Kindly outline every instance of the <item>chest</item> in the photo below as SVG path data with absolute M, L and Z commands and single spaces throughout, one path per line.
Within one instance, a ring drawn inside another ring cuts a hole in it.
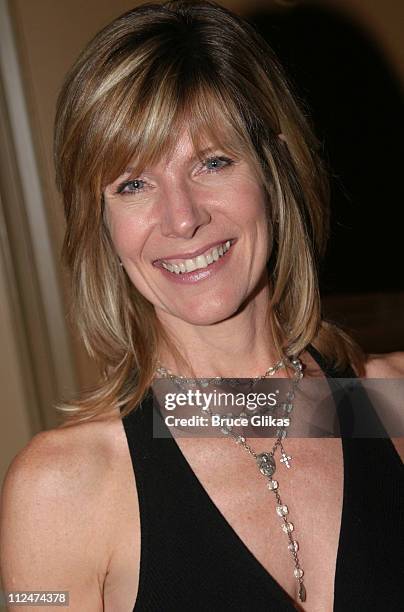
M 283 505 L 287 505 L 289 522 L 293 524 L 292 536 L 299 544 L 298 555 L 301 567 L 305 570 L 304 579 L 308 594 L 307 600 L 302 609 L 313 611 L 332 610 L 334 594 L 334 580 L 342 513 L 344 474 L 342 447 L 340 439 L 293 439 L 284 444 L 290 458 L 289 469 L 279 461 L 280 453 L 276 454 L 277 466 L 273 478 L 278 481 L 278 491 Z M 267 479 L 260 473 L 255 460 L 240 447 L 228 440 L 183 440 L 177 442 L 197 478 L 212 502 L 233 531 L 239 545 L 246 547 L 249 553 L 278 583 L 292 598 L 296 601 L 297 582 L 293 574 L 295 564 L 288 548 L 289 540 L 282 528 L 284 522 L 276 512 L 277 501 L 273 492 L 266 487 Z M 269 450 L 272 445 L 267 439 L 251 440 L 251 445 L 257 453 Z
M 208 497 L 216 512 L 219 525 L 229 531 L 234 549 L 241 547 L 252 563 L 259 564 L 262 570 L 270 574 L 295 601 L 297 582 L 293 575 L 294 563 L 288 547 L 289 539 L 282 529 L 283 520 L 276 514 L 276 497 L 266 486 L 267 479 L 259 472 L 255 460 L 240 447 L 226 439 L 178 439 L 176 442 L 185 460 L 201 487 L 201 494 Z M 343 460 L 340 439 L 297 439 L 288 441 L 286 448 L 291 457 L 289 470 L 277 460 L 276 478 L 279 484 L 278 490 L 283 504 L 287 505 L 289 521 L 294 525 L 293 537 L 299 544 L 298 556 L 305 573 L 304 577 L 308 595 L 301 609 L 313 612 L 333 611 L 334 581 L 343 499 Z M 121 517 L 115 540 L 117 544 L 106 584 L 106 610 L 131 610 L 137 595 L 141 549 L 141 534 L 138 499 L 129 483 L 122 483 L 119 506 L 127 509 Z M 250 442 L 256 452 L 269 450 L 268 440 L 257 439 Z M 128 481 L 131 470 L 130 459 L 127 467 Z M 127 538 L 129 532 L 134 538 Z

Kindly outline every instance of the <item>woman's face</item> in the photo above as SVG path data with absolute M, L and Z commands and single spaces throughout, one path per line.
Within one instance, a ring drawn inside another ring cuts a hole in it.
M 249 298 L 266 275 L 269 246 L 264 192 L 250 163 L 243 159 L 231 159 L 224 151 L 210 147 L 207 141 L 203 154 L 196 155 L 188 135 L 183 132 L 173 153 L 152 167 L 145 168 L 139 176 L 132 176 L 130 168 L 113 183 L 107 186 L 104 193 L 107 219 L 113 243 L 130 279 L 136 287 L 154 306 L 160 319 L 172 317 L 197 325 L 209 325 L 229 318 Z

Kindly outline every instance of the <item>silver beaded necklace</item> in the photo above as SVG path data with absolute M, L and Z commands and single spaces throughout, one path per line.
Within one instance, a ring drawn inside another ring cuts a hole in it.
M 185 383 L 191 384 L 196 380 L 194 379 L 174 374 L 167 368 L 159 364 L 156 370 L 156 374 L 158 374 L 162 377 L 171 379 L 174 383 L 178 383 L 179 380 Z M 259 376 L 248 379 L 250 386 L 254 386 L 258 380 L 262 380 L 274 375 L 279 370 L 285 367 L 285 359 L 281 359 L 274 365 L 269 367 L 264 374 Z M 205 387 L 222 383 L 224 381 L 231 385 L 238 385 L 240 378 L 233 378 L 213 377 L 211 378 L 201 378 L 197 379 L 200 385 Z
M 284 504 L 279 492 L 279 482 L 272 477 L 277 469 L 275 455 L 279 448 L 281 455 L 280 461 L 288 470 L 291 466 L 290 462 L 292 458 L 284 448 L 283 441 L 287 434 L 285 427 L 278 428 L 275 443 L 270 451 L 258 453 L 247 443 L 245 436 L 236 434 L 232 431 L 232 427 L 228 425 L 220 428 L 222 433 L 234 439 L 237 444 L 243 447 L 246 452 L 255 459 L 259 471 L 267 480 L 267 488 L 274 494 L 276 501 L 276 512 L 282 521 L 281 528 L 288 538 L 288 549 L 291 553 L 294 565 L 293 575 L 297 581 L 297 594 L 300 601 L 305 603 L 307 595 L 304 583 L 304 572 L 301 566 L 298 555 L 299 546 L 297 541 L 292 535 L 295 526 L 289 520 L 289 511 L 288 506 Z M 298 385 L 303 377 L 303 369 L 301 361 L 297 358 L 291 360 L 284 358 L 269 368 L 263 375 L 251 379 L 251 387 L 258 381 L 272 376 L 280 369 L 290 364 L 294 371 L 291 388 L 286 394 L 286 401 L 282 403 L 281 407 L 285 413 L 290 415 L 293 410 L 293 403 Z M 160 364 L 155 373 L 160 377 L 170 379 L 178 386 L 184 390 L 184 384 L 195 384 L 195 379 L 176 375 Z M 225 379 L 219 377 L 204 379 L 198 379 L 198 383 L 204 387 L 221 383 L 225 381 L 230 384 L 239 384 L 239 379 Z M 203 407 L 202 411 L 211 417 L 216 414 L 208 407 Z

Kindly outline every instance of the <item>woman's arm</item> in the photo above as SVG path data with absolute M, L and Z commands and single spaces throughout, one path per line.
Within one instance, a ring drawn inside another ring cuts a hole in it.
M 0 510 L 0 561 L 3 591 L 69 591 L 70 609 L 94 612 L 103 610 L 102 590 L 108 559 L 109 534 L 103 516 L 103 499 L 106 494 L 106 482 L 101 473 L 103 458 L 91 452 L 90 448 L 77 443 L 76 437 L 66 430 L 50 430 L 36 435 L 11 463 L 3 485 Z M 60 606 L 48 606 L 48 610 L 60 610 Z
M 396 379 L 404 379 L 404 352 L 399 351 L 385 354 L 369 354 L 365 366 L 365 378 Z M 392 441 L 403 462 L 404 460 L 404 437 L 399 438 L 392 438 Z M 403 402 L 403 407 L 399 406 L 400 414 L 401 418 L 404 418 L 404 399 Z

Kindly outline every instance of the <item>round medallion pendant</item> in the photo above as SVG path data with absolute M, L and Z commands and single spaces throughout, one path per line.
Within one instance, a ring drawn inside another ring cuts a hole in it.
M 256 460 L 259 468 L 262 474 L 266 476 L 270 477 L 275 473 L 276 467 L 275 461 L 272 455 L 268 452 L 264 452 L 257 455 Z

